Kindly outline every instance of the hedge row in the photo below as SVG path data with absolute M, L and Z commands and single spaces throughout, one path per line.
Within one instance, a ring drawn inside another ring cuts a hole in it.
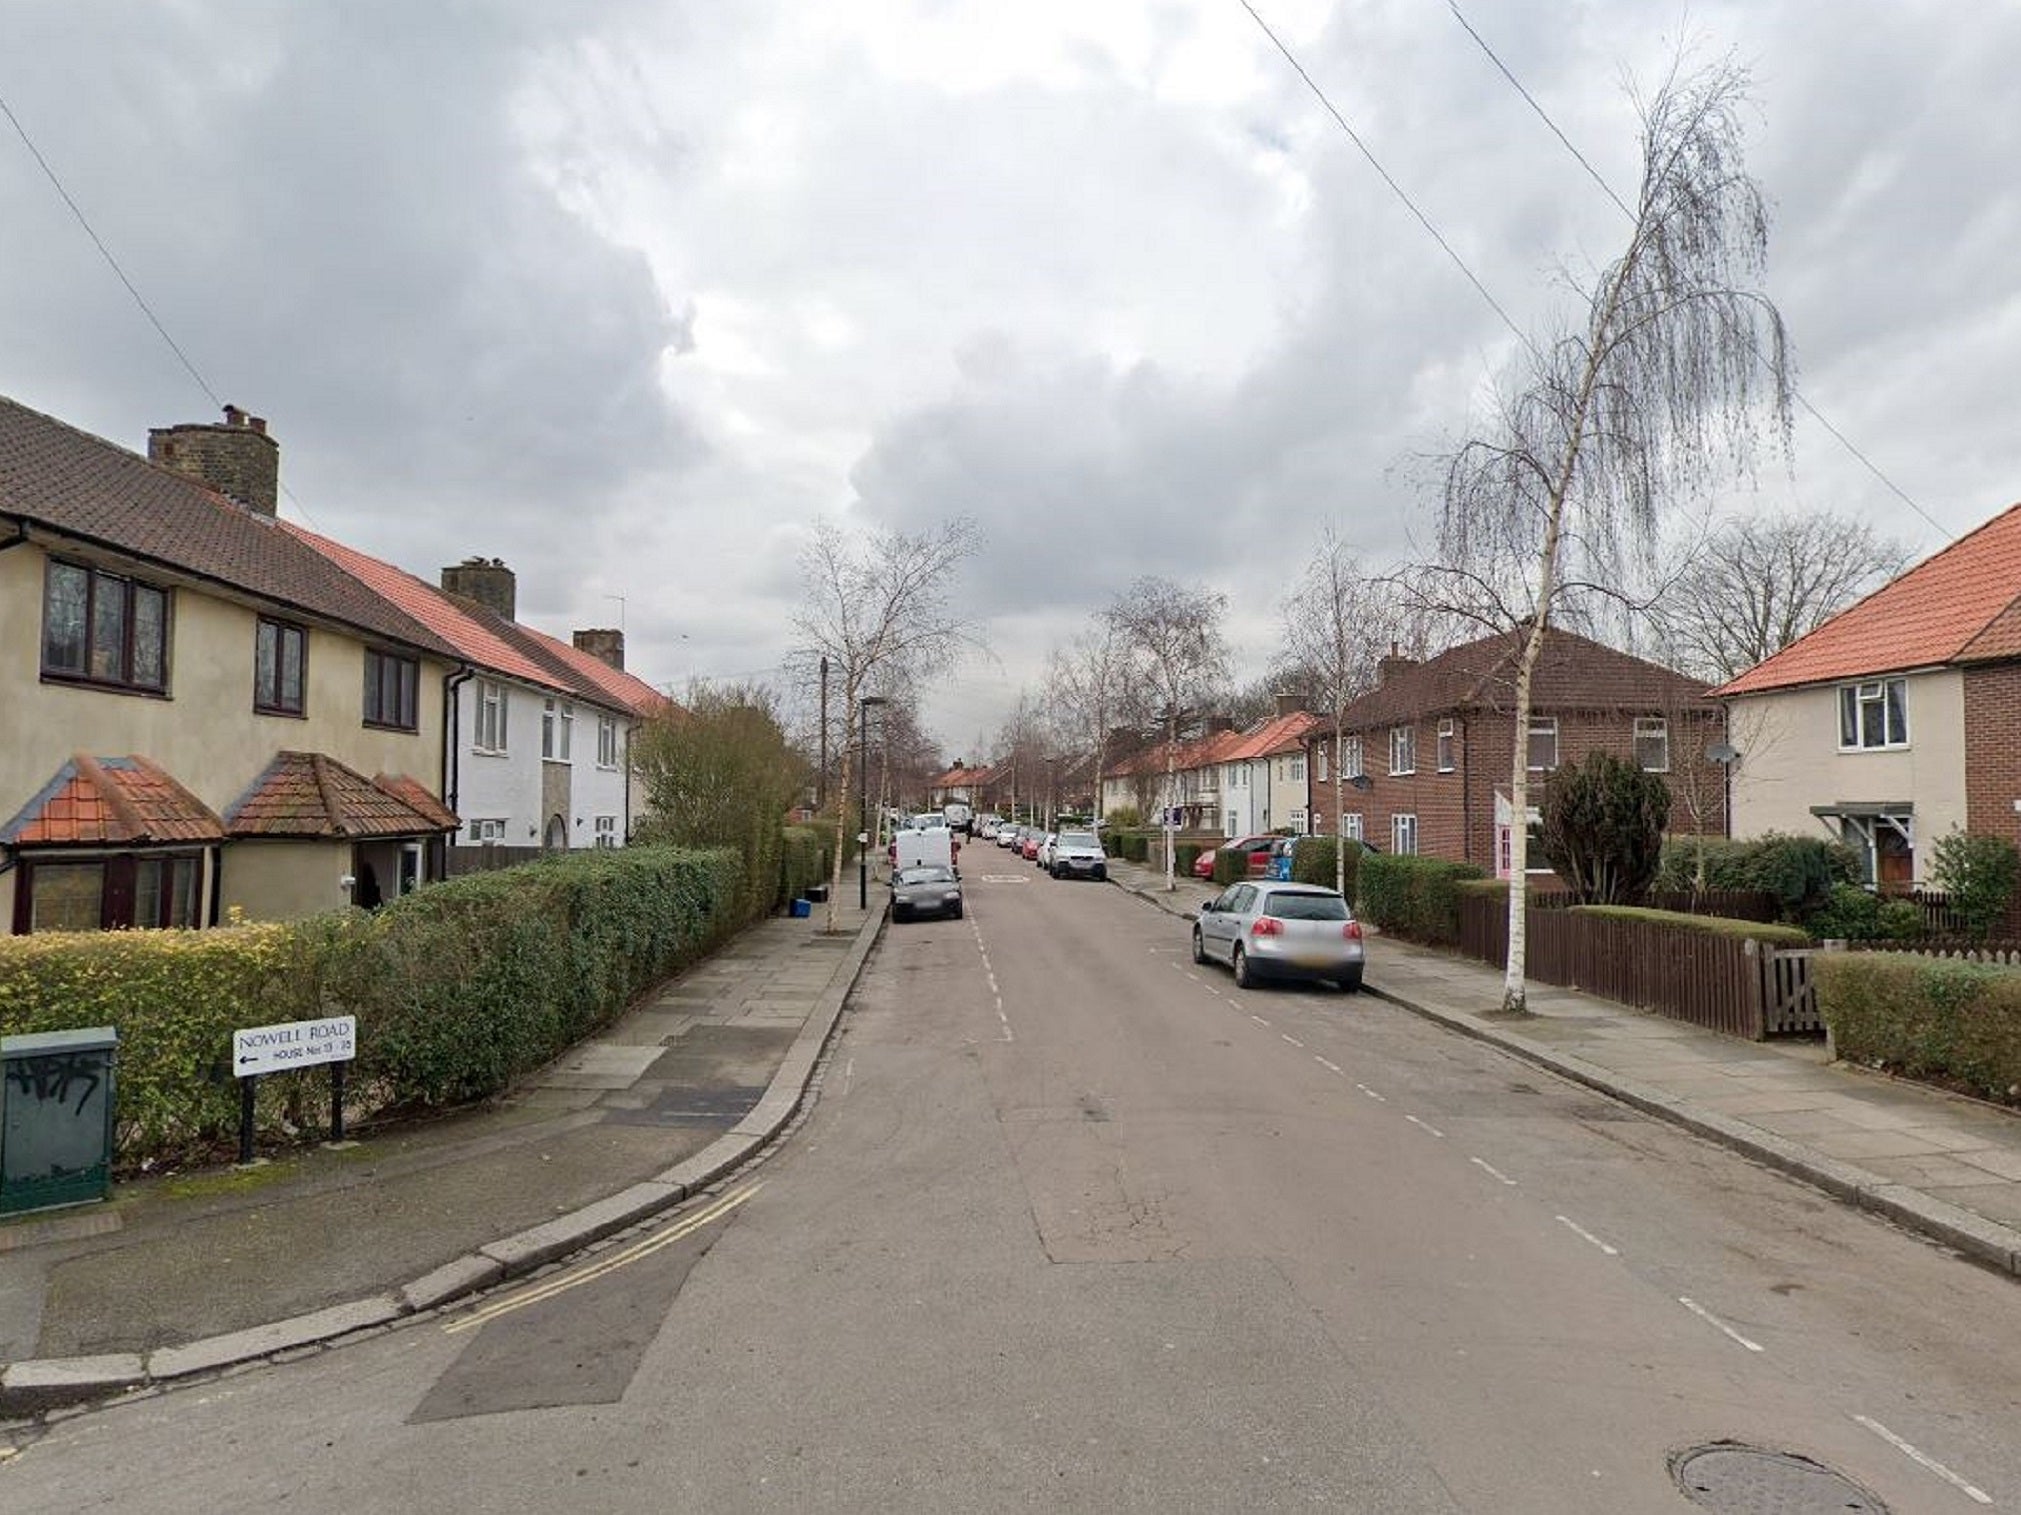
M 1482 878 L 1485 872 L 1475 865 L 1416 855 L 1368 854 L 1359 861 L 1357 884 L 1358 914 L 1385 933 L 1428 944 L 1447 945 L 1459 940 L 1458 903 L 1463 882 Z
M 804 896 L 808 888 L 828 881 L 830 874 L 827 864 L 834 844 L 835 826 L 831 823 L 785 827 L 782 847 L 778 906 Z
M 581 853 L 433 884 L 369 914 L 359 912 L 206 930 L 34 935 L 0 939 L 0 1035 L 111 1024 L 119 1033 L 118 1156 L 125 1167 L 201 1154 L 236 1128 L 238 1095 L 227 1064 L 233 1029 L 351 1012 L 359 1018 L 359 1048 L 349 1079 L 350 1108 L 361 1118 L 393 1109 L 448 1104 L 492 1095 L 619 1015 L 640 991 L 694 961 L 740 926 L 741 867 L 734 853 L 631 848 Z M 262 1081 L 257 1119 L 268 1130 L 327 1117 L 327 1070 Z
M 1575 905 L 1569 909 L 1574 914 L 1673 927 L 1713 936 L 1753 940 L 1768 945 L 1782 947 L 1803 947 L 1811 944 L 1812 937 L 1802 928 L 1779 924 L 1634 906 L 1594 905 Z
M 1294 881 L 1331 887 L 1335 884 L 1336 855 L 1340 848 L 1339 838 L 1331 836 L 1310 836 L 1299 840 L 1292 853 L 1291 876 Z M 1357 844 L 1347 847 L 1342 874 L 1342 892 L 1351 903 L 1357 900 L 1360 864 L 1369 849 Z
M 2011 1103 L 2021 1101 L 2021 972 L 1989 965 L 1886 953 L 1823 953 L 1811 958 L 1820 1009 L 1840 1057 L 1897 1071 L 1911 1077 L 1952 1082 L 1984 1097 Z

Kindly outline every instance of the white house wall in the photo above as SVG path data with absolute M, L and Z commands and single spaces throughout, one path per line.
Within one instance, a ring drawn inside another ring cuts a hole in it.
M 504 835 L 493 839 L 512 846 L 540 845 L 544 838 L 542 719 L 546 699 L 558 697 L 536 687 L 496 679 L 506 696 L 506 751 L 499 753 L 478 749 L 475 740 L 479 707 L 478 678 L 462 683 L 456 695 L 458 768 L 455 807 L 464 824 L 455 839 L 461 845 L 477 843 L 476 823 L 488 820 L 504 821 Z M 615 843 L 626 840 L 629 722 L 618 715 L 618 764 L 608 768 L 597 765 L 598 717 L 610 713 L 574 699 L 569 765 L 570 812 L 565 818 L 570 849 L 593 848 L 597 843 L 597 817 L 612 817 Z

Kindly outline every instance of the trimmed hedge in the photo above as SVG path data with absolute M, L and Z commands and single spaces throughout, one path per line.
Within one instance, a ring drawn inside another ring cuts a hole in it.
M 1450 945 L 1459 938 L 1458 900 L 1465 881 L 1484 878 L 1484 870 L 1475 865 L 1422 856 L 1366 855 L 1359 864 L 1357 881 L 1358 911 L 1363 919 L 1387 934 L 1435 945 Z
M 1222 848 L 1216 850 L 1213 861 L 1211 877 L 1216 884 L 1226 886 L 1246 879 L 1249 875 L 1249 852 Z
M 1291 878 L 1297 882 L 1333 887 L 1335 883 L 1336 853 L 1341 845 L 1339 839 L 1332 836 L 1310 836 L 1299 839 L 1292 853 Z M 1356 900 L 1361 859 L 1371 854 L 1362 846 L 1357 844 L 1346 848 L 1342 880 L 1343 894 L 1352 905 Z
M 1840 1057 L 1897 1071 L 1911 1077 L 1951 1082 L 1986 1098 L 2014 1103 L 2021 1100 L 2021 971 L 1995 966 L 1890 953 L 1821 953 L 1810 959 L 1819 1005 Z
M 110 1024 L 120 1033 L 117 1156 L 125 1167 L 202 1155 L 236 1128 L 238 1099 L 228 1065 L 232 1029 L 350 1012 L 359 1017 L 359 1048 L 348 1083 L 350 1105 L 360 1119 L 395 1108 L 449 1104 L 493 1095 L 622 1013 L 640 991 L 689 964 L 741 926 L 742 867 L 732 852 L 629 848 L 583 852 L 433 884 L 369 914 L 361 911 L 209 930 L 44 934 L 0 939 L 0 1035 Z M 261 1081 L 255 1118 L 268 1132 L 311 1123 L 328 1107 L 326 1068 Z
M 1699 854 L 1703 849 L 1708 890 L 1757 890 L 1776 895 L 1785 921 L 1797 921 L 1824 905 L 1836 885 L 1860 882 L 1861 863 L 1849 848 L 1821 837 L 1799 836 L 1773 832 L 1749 839 L 1674 837 L 1665 842 L 1656 882 L 1659 888 L 1689 890 L 1694 884 Z
M 1593 905 L 1574 905 L 1569 909 L 1576 914 L 1670 926 L 1714 936 L 1755 940 L 1768 945 L 1784 947 L 1803 947 L 1811 944 L 1811 936 L 1799 927 L 1631 906 Z
M 808 888 L 828 881 L 829 871 L 826 865 L 833 844 L 834 828 L 832 823 L 825 825 L 788 826 L 784 831 L 782 844 L 779 893 L 774 905 L 782 905 L 805 894 Z
M 1203 851 L 1207 850 L 1206 846 L 1198 842 L 1176 841 L 1174 845 L 1174 867 L 1177 874 L 1183 877 L 1191 875 L 1193 865 Z

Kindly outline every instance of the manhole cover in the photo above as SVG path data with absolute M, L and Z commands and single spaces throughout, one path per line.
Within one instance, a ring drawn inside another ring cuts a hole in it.
M 1887 1507 L 1878 1497 L 1846 1477 L 1804 1457 L 1730 1442 L 1691 1449 L 1671 1457 L 1671 1474 L 1687 1498 L 1700 1507 L 1730 1515 L 1825 1515 L 1829 1512 L 1863 1511 L 1868 1515 L 1887 1515 Z

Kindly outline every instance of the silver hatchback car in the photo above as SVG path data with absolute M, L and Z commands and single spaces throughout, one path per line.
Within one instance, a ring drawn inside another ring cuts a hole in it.
M 1321 886 L 1254 879 L 1232 885 L 1198 912 L 1192 931 L 1192 952 L 1195 963 L 1224 962 L 1231 967 L 1238 985 L 1249 989 L 1266 979 L 1297 979 L 1335 982 L 1342 991 L 1355 992 L 1361 987 L 1365 957 L 1362 927 L 1339 892 Z

